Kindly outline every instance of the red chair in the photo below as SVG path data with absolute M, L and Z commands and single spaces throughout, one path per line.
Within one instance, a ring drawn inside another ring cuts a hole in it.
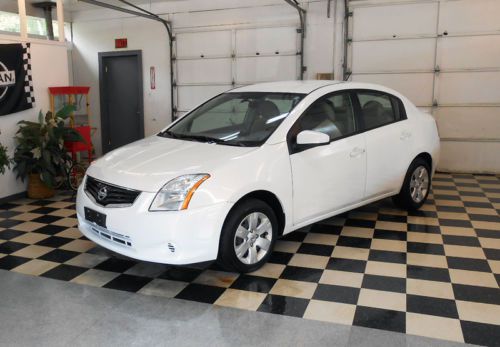
M 92 153 L 91 130 L 91 126 L 81 126 L 74 128 L 81 136 L 86 142 L 68 142 L 70 141 L 65 142 L 65 146 L 71 154 L 73 162 L 76 162 L 76 156 L 78 152 L 87 151 L 88 155 L 89 165 L 92 160 Z

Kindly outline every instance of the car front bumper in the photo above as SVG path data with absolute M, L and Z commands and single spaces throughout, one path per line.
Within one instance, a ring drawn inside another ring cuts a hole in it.
M 229 202 L 219 203 L 211 206 L 180 211 L 171 211 L 149 212 L 149 207 L 155 195 L 154 193 L 142 192 L 131 207 L 106 208 L 96 204 L 87 195 L 82 184 L 78 190 L 76 205 L 79 229 L 87 238 L 103 247 L 123 255 L 140 260 L 177 265 L 197 263 L 216 259 L 218 252 L 220 233 L 226 216 L 232 206 Z M 95 224 L 86 220 L 84 210 L 85 206 L 106 215 L 106 229 Z

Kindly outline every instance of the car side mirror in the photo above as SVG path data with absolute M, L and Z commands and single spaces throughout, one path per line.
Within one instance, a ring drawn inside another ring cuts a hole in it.
M 318 131 L 306 130 L 302 130 L 297 136 L 296 144 L 301 145 L 311 145 L 313 146 L 318 145 L 322 145 L 330 143 L 330 139 L 329 135 L 326 134 Z

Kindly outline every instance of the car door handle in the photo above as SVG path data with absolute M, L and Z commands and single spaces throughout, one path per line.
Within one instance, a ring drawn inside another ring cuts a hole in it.
M 351 151 L 350 156 L 352 158 L 358 157 L 363 154 L 365 153 L 365 149 L 363 148 L 356 147 Z
M 411 132 L 405 131 L 403 131 L 400 136 L 401 141 L 402 140 L 405 140 L 411 137 L 412 133 L 411 135 Z

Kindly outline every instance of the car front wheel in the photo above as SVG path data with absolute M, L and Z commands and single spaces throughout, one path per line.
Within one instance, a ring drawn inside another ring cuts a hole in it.
M 218 261 L 221 266 L 229 271 L 246 272 L 250 272 L 256 270 L 266 263 L 273 249 L 277 235 L 278 225 L 276 217 L 271 207 L 261 200 L 253 199 L 249 199 L 239 203 L 233 208 L 227 218 L 222 230 Z
M 393 198 L 394 203 L 402 208 L 409 210 L 415 210 L 420 208 L 425 202 L 429 193 L 431 185 L 431 172 L 429 164 L 421 158 L 416 158 L 410 166 L 407 173 L 400 193 Z

